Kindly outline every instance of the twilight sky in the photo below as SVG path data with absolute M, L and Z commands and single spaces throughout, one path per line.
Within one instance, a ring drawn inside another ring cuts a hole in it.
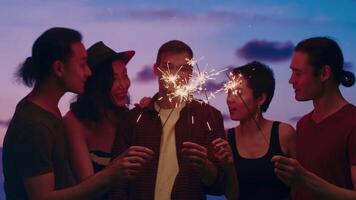
M 313 36 L 330 36 L 338 42 L 343 50 L 347 69 L 355 73 L 356 57 L 356 0 L 350 0 L 303 0 L 295 1 L 273 0 L 266 1 L 258 0 L 241 1 L 231 0 L 159 0 L 155 1 L 139 0 L 124 1 L 120 0 L 96 1 L 92 0 L 62 1 L 27 0 L 0 0 L 0 109 L 0 147 L 9 121 L 12 115 L 17 102 L 28 93 L 30 89 L 16 82 L 14 73 L 18 66 L 26 57 L 30 55 L 33 42 L 44 30 L 54 26 L 70 27 L 80 31 L 84 37 L 84 43 L 87 47 L 100 40 L 117 51 L 122 51 L 132 49 L 136 51 L 136 55 L 127 66 L 132 83 L 130 91 L 134 103 L 144 96 L 151 96 L 157 89 L 157 80 L 152 75 L 151 68 L 154 62 L 158 48 L 165 42 L 172 39 L 183 40 L 191 46 L 197 58 L 202 58 L 199 64 L 202 68 L 211 69 L 222 69 L 232 66 L 238 66 L 253 60 L 259 60 L 269 65 L 274 71 L 277 85 L 274 98 L 266 116 L 275 119 L 295 124 L 299 117 L 311 110 L 311 102 L 299 103 L 294 100 L 293 88 L 287 83 L 290 75 L 289 65 L 294 46 L 301 40 Z M 226 94 L 220 94 L 210 103 L 221 110 L 226 119 L 225 123 L 226 129 L 237 124 L 229 120 L 225 98 Z M 356 104 L 356 98 L 355 87 L 347 88 L 341 87 L 343 94 L 350 103 Z M 59 104 L 63 115 L 67 112 L 71 94 L 67 94 Z M 209 83 L 209 87 L 214 88 L 226 78 L 222 76 L 213 82 Z

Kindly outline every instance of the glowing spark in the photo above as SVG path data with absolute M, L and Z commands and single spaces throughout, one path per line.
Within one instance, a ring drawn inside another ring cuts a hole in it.
M 194 66 L 201 60 L 205 58 L 203 57 L 202 57 L 198 59 L 190 58 L 192 59 L 186 58 L 184 59 L 186 60 L 188 65 L 193 66 Z
M 243 75 L 239 73 L 240 74 L 234 75 L 231 71 L 228 76 L 230 80 L 225 83 L 224 84 L 222 88 L 215 92 L 215 94 L 221 91 L 225 91 L 227 94 L 230 90 L 231 91 L 233 95 L 238 96 L 236 95 L 241 95 L 242 92 L 240 88 L 243 81 L 243 79 L 242 81 Z
M 161 79 L 163 81 L 166 88 L 172 88 L 172 92 L 166 95 L 170 101 L 177 99 L 178 104 L 182 104 L 184 102 L 190 102 L 198 99 L 194 99 L 193 94 L 195 93 L 199 94 L 204 92 L 207 100 L 198 100 L 198 102 L 203 103 L 208 103 L 209 99 L 214 97 L 214 93 L 210 93 L 210 95 L 207 95 L 207 90 L 205 85 L 208 80 L 212 80 L 222 72 L 227 70 L 216 71 L 215 69 L 208 71 L 200 71 L 197 64 L 198 60 L 186 58 L 187 64 L 192 65 L 190 66 L 196 65 L 197 70 L 193 68 L 192 74 L 189 78 L 185 79 L 178 74 L 184 65 L 181 66 L 175 73 L 171 73 L 168 63 L 167 64 L 167 70 L 165 71 L 159 68 L 158 69 L 162 72 Z
M 178 81 L 180 78 L 180 76 L 178 74 L 182 68 L 183 66 L 184 65 L 180 66 L 180 67 L 175 74 L 170 73 L 169 62 L 167 62 L 167 71 L 163 71 L 162 69 L 158 68 L 158 70 L 162 73 L 161 80 L 162 80 L 166 83 L 165 86 L 167 88 L 169 88 L 169 84 L 173 84 L 175 88 L 175 85 L 176 87 Z

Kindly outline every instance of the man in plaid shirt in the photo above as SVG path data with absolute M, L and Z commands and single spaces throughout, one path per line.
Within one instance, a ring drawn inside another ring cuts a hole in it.
M 192 74 L 192 67 L 187 60 L 192 59 L 193 53 L 190 47 L 182 41 L 173 40 L 162 45 L 159 50 L 153 72 L 157 75 L 159 82 L 159 91 L 151 100 L 148 106 L 143 108 L 137 107 L 130 111 L 126 122 L 119 126 L 113 149 L 113 158 L 132 145 L 138 145 L 151 149 L 154 153 L 152 160 L 140 169 L 139 175 L 133 180 L 124 185 L 117 185 L 110 193 L 110 199 L 138 199 L 156 200 L 179 199 L 190 200 L 206 199 L 206 194 L 221 195 L 224 191 L 223 181 L 224 177 L 221 167 L 213 155 L 213 147 L 211 143 L 214 139 L 225 137 L 222 117 L 220 111 L 207 104 L 201 103 L 194 100 L 182 102 L 177 98 L 170 99 L 169 95 L 174 91 L 174 84 L 165 81 L 163 77 L 168 73 L 172 75 L 177 74 L 179 83 L 187 83 Z

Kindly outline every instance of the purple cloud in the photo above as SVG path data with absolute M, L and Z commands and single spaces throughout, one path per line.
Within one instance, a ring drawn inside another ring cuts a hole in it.
M 247 60 L 257 60 L 262 61 L 277 62 L 284 61 L 290 58 L 294 50 L 294 46 L 292 42 L 279 42 L 275 41 L 257 40 L 253 40 L 248 42 L 241 48 L 236 51 L 238 56 Z
M 156 80 L 157 78 L 155 74 L 153 72 L 152 66 L 148 65 L 144 66 L 142 70 L 138 72 L 135 79 L 134 80 L 138 82 L 144 83 Z

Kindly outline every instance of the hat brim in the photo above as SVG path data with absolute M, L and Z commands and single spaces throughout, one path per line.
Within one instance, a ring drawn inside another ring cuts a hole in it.
M 130 61 L 135 54 L 135 51 L 131 50 L 128 51 L 120 52 L 114 54 L 110 56 L 106 59 L 105 60 L 105 61 L 109 61 L 110 59 L 110 61 L 121 60 L 126 64 Z

